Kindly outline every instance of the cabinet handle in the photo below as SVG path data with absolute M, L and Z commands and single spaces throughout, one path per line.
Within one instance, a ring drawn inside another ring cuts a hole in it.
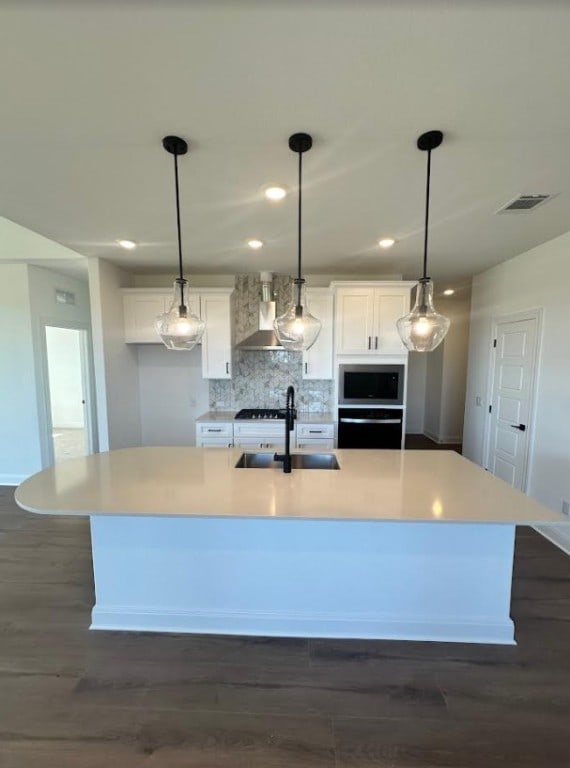
M 305 372 L 306 375 L 308 372 L 308 364 L 306 361 L 304 364 Z
M 218 433 L 222 432 L 222 428 L 208 428 L 207 432 L 208 431 L 210 433 Z
M 368 347 L 369 351 L 371 349 L 371 345 L 372 337 L 370 336 L 368 336 Z
M 375 348 L 377 351 L 378 347 L 378 336 L 375 336 Z
M 309 433 L 312 434 L 321 434 L 322 432 L 322 430 L 309 430 Z
M 226 374 L 229 374 L 229 362 L 226 362 Z

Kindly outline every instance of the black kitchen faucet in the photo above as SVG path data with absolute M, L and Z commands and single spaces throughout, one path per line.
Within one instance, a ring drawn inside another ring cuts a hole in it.
M 293 386 L 289 386 L 286 393 L 285 438 L 285 453 L 281 454 L 275 453 L 274 460 L 283 462 L 283 473 L 291 473 L 290 433 L 294 428 L 294 422 L 297 415 L 295 407 L 295 394 Z

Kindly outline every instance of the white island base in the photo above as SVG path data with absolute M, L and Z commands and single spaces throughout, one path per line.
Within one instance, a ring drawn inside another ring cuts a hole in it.
M 514 644 L 514 626 L 509 614 L 514 547 L 515 524 L 399 522 L 190 517 L 92 515 L 91 526 L 96 599 L 91 629 L 315 637 L 396 639 Z

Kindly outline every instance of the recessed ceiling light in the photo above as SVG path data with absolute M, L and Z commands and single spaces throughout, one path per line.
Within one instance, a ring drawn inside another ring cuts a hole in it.
M 449 296 L 453 295 L 455 293 L 454 289 L 447 289 L 443 291 L 443 293 L 444 295 Z
M 132 250 L 136 248 L 137 246 L 136 242 L 129 240 L 125 239 L 121 239 L 117 241 L 119 245 L 123 248 L 127 250 Z
M 383 248 L 388 248 L 392 247 L 395 243 L 395 240 L 392 238 L 384 238 L 379 241 L 379 246 Z
M 286 196 L 287 192 L 285 188 L 278 186 L 267 186 L 264 191 L 265 197 L 272 202 L 276 202 L 282 200 Z
M 252 249 L 256 250 L 262 248 L 263 244 L 264 245 L 263 241 L 259 239 L 254 238 L 247 241 L 247 245 Z

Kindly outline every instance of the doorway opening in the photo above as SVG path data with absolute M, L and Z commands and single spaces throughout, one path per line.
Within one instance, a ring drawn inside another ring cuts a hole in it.
M 87 455 L 94 452 L 90 392 L 88 331 L 84 329 L 46 325 L 45 333 L 48 389 L 48 430 L 51 441 L 51 464 L 67 459 Z

